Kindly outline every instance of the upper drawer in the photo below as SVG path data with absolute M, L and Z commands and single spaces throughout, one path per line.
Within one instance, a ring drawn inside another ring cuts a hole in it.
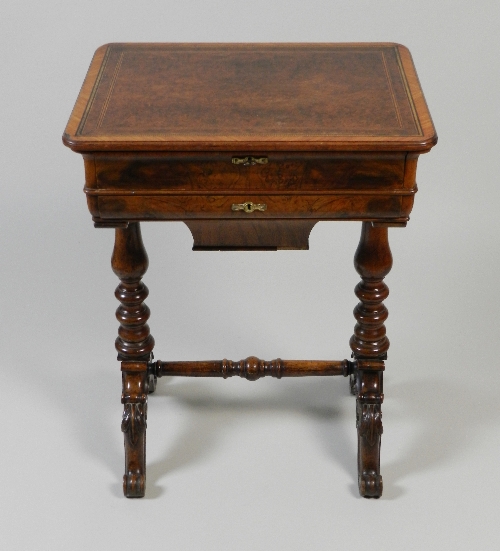
M 198 191 L 234 192 L 239 191 L 257 192 L 270 191 L 323 191 L 344 189 L 363 190 L 385 190 L 403 187 L 405 163 L 405 153 L 387 154 L 349 153 L 296 155 L 279 153 L 239 155 L 229 153 L 211 154 L 173 154 L 145 153 L 141 154 L 111 153 L 85 154 L 87 187 L 97 189 L 147 190 Z

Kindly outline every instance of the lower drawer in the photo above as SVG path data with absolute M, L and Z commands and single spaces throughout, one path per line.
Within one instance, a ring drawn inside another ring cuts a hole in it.
M 246 219 L 307 218 L 319 220 L 338 219 L 377 219 L 398 218 L 407 214 L 402 211 L 411 210 L 411 205 L 406 208 L 408 201 L 414 198 L 392 193 L 387 194 L 347 193 L 345 194 L 328 194 L 224 195 L 97 195 L 89 196 L 89 205 L 94 216 L 103 219 L 158 220 L 221 219 Z

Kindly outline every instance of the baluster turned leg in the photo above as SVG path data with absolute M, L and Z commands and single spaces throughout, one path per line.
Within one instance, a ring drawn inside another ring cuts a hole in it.
M 125 473 L 123 481 L 124 494 L 128 497 L 143 497 L 145 492 L 145 470 L 146 432 L 148 380 L 148 365 L 154 345 L 154 341 L 147 324 L 150 313 L 149 309 L 143 302 L 148 295 L 148 288 L 140 281 L 148 267 L 148 257 L 142 241 L 139 223 L 130 223 L 126 229 L 115 229 L 115 244 L 111 262 L 113 271 L 121 279 L 114 295 L 121 303 L 115 313 L 120 325 L 115 345 L 118 352 L 118 360 L 122 360 L 122 402 L 124 406 L 122 429 L 124 433 L 125 459 Z
M 382 420 L 381 405 L 383 401 L 383 370 L 389 344 L 384 323 L 389 313 L 383 303 L 390 291 L 382 279 L 389 273 L 392 266 L 392 257 L 388 241 L 388 227 L 373 227 L 371 223 L 363 222 L 360 241 L 354 257 L 355 268 L 363 280 L 357 285 L 355 292 L 360 301 L 353 313 L 357 321 L 350 343 L 354 358 L 357 362 L 356 383 L 353 389 L 357 396 L 356 422 L 358 431 L 358 481 L 360 494 L 365 497 L 381 497 L 383 487 L 380 473 L 380 448 L 382 429 Z

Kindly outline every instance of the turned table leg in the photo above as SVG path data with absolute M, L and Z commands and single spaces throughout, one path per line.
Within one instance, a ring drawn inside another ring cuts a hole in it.
M 370 222 L 363 222 L 361 236 L 354 258 L 355 267 L 362 279 L 355 289 L 356 296 L 361 300 L 353 311 L 357 321 L 350 344 L 357 366 L 351 389 L 357 396 L 356 413 L 356 422 L 358 433 L 358 481 L 360 494 L 365 497 L 381 497 L 383 488 L 382 477 L 380 473 L 380 453 L 381 435 L 383 431 L 381 405 L 383 401 L 383 370 L 389 344 L 384 323 L 389 313 L 383 303 L 390 291 L 382 279 L 389 273 L 392 266 L 392 257 L 388 241 L 388 227 L 373 227 Z
M 137 222 L 129 224 L 125 229 L 119 228 L 115 230 L 115 243 L 111 262 L 113 271 L 121 279 L 114 295 L 121 303 L 116 312 L 116 316 L 120 324 L 115 345 L 118 352 L 118 360 L 122 360 L 122 401 L 124 408 L 121 428 L 124 433 L 125 459 L 125 474 L 123 480 L 123 489 L 126 497 L 143 497 L 145 492 L 145 466 L 147 405 L 147 394 L 149 390 L 148 363 L 151 358 L 154 342 L 147 323 L 150 313 L 149 309 L 143 302 L 148 295 L 148 289 L 141 280 L 148 267 L 148 257 L 142 241 L 140 226 Z

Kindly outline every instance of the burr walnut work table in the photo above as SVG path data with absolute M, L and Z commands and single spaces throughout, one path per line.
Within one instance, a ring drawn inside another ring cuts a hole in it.
M 124 494 L 129 497 L 142 497 L 145 492 L 145 457 L 147 397 L 155 388 L 157 377 L 166 375 L 223 377 L 240 376 L 252 381 L 264 376 L 283 377 L 349 375 L 351 390 L 356 396 L 359 490 L 364 497 L 381 496 L 380 445 L 382 431 L 383 373 L 389 342 L 385 331 L 387 287 L 383 281 L 393 263 L 388 241 L 388 226 L 406 226 L 415 196 L 417 158 L 435 145 L 437 138 L 408 49 L 394 44 L 109 44 L 97 49 L 63 137 L 64 144 L 84 156 L 86 200 L 96 228 L 116 228 L 111 267 L 120 280 L 115 294 L 120 303 L 116 314 L 120 325 L 116 345 L 122 373 L 123 430 L 125 443 Z M 144 301 L 149 293 L 142 280 L 149 262 L 140 234 L 140 221 L 184 221 L 194 236 L 193 250 L 253 250 L 308 249 L 308 236 L 316 221 L 361 221 L 361 236 L 354 262 L 361 279 L 355 290 L 359 303 L 353 312 L 357 322 L 349 344 L 352 352 L 350 361 L 261 360 L 252 356 L 241 361 L 152 361 L 154 341 L 147 323 L 150 312 Z

